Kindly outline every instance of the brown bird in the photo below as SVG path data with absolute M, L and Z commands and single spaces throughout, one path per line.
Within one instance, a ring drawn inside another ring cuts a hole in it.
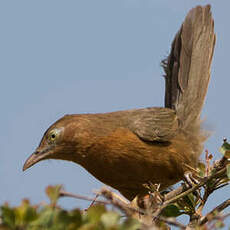
M 143 195 L 147 193 L 146 188 L 142 185 L 149 182 L 160 184 L 161 191 L 182 179 L 187 169 L 187 165 L 195 168 L 206 137 L 201 128 L 200 114 L 204 101 L 210 76 L 210 68 L 215 42 L 214 28 L 209 6 L 203 7 L 199 6 L 189 12 L 181 28 L 173 41 L 171 52 L 164 64 L 166 84 L 165 107 L 161 108 L 157 107 L 122 111 L 100 114 L 86 114 L 66 115 L 49 127 L 36 150 L 27 160 L 24 165 L 23 170 L 27 169 L 38 162 L 47 159 L 58 159 L 72 161 L 82 166 L 94 176 L 104 183 L 111 186 L 121 192 L 127 199 L 131 200 L 137 195 Z

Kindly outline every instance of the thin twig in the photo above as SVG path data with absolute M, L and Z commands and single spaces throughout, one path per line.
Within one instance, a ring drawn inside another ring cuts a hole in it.
M 81 195 L 75 194 L 61 190 L 59 194 L 60 194 L 60 197 L 70 197 L 74 198 L 88 201 L 92 201 L 106 205 L 111 205 L 111 202 L 107 201 L 99 200 L 95 200 L 95 198 L 93 198 Z
M 168 193 L 164 196 L 164 200 L 167 201 L 165 200 L 170 200 L 174 198 L 180 194 L 183 194 L 181 193 L 186 191 L 185 190 L 184 186 L 181 186 L 176 189 Z M 214 166 L 212 167 L 215 168 L 217 170 L 218 170 L 222 169 L 225 165 L 227 161 L 228 160 L 224 157 L 220 160 L 215 162 Z M 203 182 L 205 183 L 200 186 L 198 186 L 198 188 L 203 186 L 207 181 L 205 181 Z M 204 178 L 207 180 L 209 180 L 210 179 L 209 177 Z M 216 176 L 214 174 L 213 177 L 210 178 L 212 179 L 214 177 Z M 200 185 L 199 183 L 198 185 Z
M 186 226 L 177 221 L 173 218 L 166 218 L 161 216 L 157 218 L 157 219 L 170 225 L 172 225 L 176 227 L 179 227 L 181 229 L 186 229 Z
M 224 187 L 228 185 L 229 185 L 228 181 L 227 183 L 225 183 L 221 185 L 220 185 L 214 189 L 214 191 Z
M 165 200 L 161 206 L 154 212 L 154 216 L 158 216 L 162 211 L 165 208 L 170 204 L 175 202 L 179 199 L 180 199 L 189 194 L 195 191 L 206 184 L 209 181 L 215 178 L 217 178 L 226 173 L 226 168 L 224 167 L 212 175 L 209 176 L 203 179 L 199 184 L 195 185 L 189 189 L 183 192 L 176 196 L 175 196 L 168 200 L 166 198 Z
M 89 208 L 94 205 L 96 201 L 99 196 L 97 193 L 95 197 L 94 198 L 94 199 L 90 204 L 88 208 Z
M 205 216 L 201 219 L 199 224 L 200 226 L 204 224 L 208 221 L 213 220 L 211 219 L 215 218 L 216 214 L 222 211 L 229 206 L 230 206 L 230 199 L 228 199 L 226 200 L 216 207 Z

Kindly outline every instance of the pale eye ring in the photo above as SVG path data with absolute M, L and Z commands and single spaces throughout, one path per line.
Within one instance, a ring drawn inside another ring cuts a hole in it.
M 58 141 L 59 137 L 61 133 L 62 129 L 58 128 L 59 129 L 54 129 L 49 132 L 48 139 L 49 142 L 53 143 L 57 141 Z

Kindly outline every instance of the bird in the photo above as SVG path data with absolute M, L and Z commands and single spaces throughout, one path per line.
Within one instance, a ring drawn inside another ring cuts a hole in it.
M 145 185 L 147 183 L 159 184 L 161 191 L 183 179 L 189 167 L 195 168 L 199 161 L 199 157 L 202 152 L 204 143 L 207 138 L 206 132 L 202 127 L 201 114 L 210 78 L 210 69 L 215 43 L 214 25 L 209 5 L 203 7 L 198 6 L 189 11 L 181 27 L 172 42 L 170 54 L 162 63 L 165 73 L 165 107 L 151 107 L 104 113 L 66 115 L 51 125 L 44 134 L 38 147 L 26 161 L 23 167 L 24 171 L 39 162 L 48 159 L 67 160 L 82 166 L 91 174 L 100 181 L 119 191 L 124 197 L 131 201 L 137 196 L 143 196 L 149 193 Z

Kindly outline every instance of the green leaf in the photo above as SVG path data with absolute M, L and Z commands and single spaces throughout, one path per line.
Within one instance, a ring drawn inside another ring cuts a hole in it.
M 49 206 L 45 206 L 41 211 L 38 219 L 37 219 L 31 223 L 31 226 L 35 227 L 39 227 L 34 229 L 44 228 L 48 228 L 52 226 L 53 224 L 53 220 L 55 213 L 55 209 L 53 209 L 53 208 Z
M 74 230 L 81 226 L 82 222 L 82 215 L 80 210 L 79 209 L 75 209 L 71 211 L 70 210 L 69 215 L 71 224 L 70 225 L 68 229 L 68 230 L 72 230 L 72 229 Z
M 37 211 L 35 207 L 31 206 L 29 200 L 25 199 L 23 199 L 21 205 L 16 208 L 15 209 L 16 222 L 17 226 L 25 226 L 37 218 Z
M 199 176 L 204 177 L 205 175 L 206 167 L 204 163 L 200 162 L 198 163 L 198 167 L 197 167 L 199 172 Z
M 189 200 L 191 201 L 192 208 L 194 208 L 195 210 L 196 204 L 196 198 L 194 194 L 192 193 L 191 193 L 187 195 Z
M 163 211 L 162 214 L 167 217 L 176 217 L 181 215 L 182 214 L 183 214 L 177 206 L 173 204 L 170 204 L 172 205 L 168 205 Z
M 176 204 L 178 205 L 179 209 L 185 211 L 182 213 L 181 211 L 181 214 L 184 214 L 184 212 L 188 214 L 194 213 L 195 212 L 195 208 L 198 203 L 198 201 L 197 201 L 195 196 L 191 193 L 185 196 L 181 199 L 177 200 L 177 203 Z
M 57 185 L 55 186 L 48 186 L 46 189 L 46 193 L 50 200 L 51 204 L 52 205 L 56 205 L 57 202 L 60 195 L 60 190 L 63 188 L 62 185 Z
M 120 215 L 118 213 L 114 212 L 110 211 L 112 212 L 107 212 L 103 214 L 102 213 L 101 220 L 102 224 L 107 228 L 111 228 L 115 226 L 119 223 L 120 217 Z
M 97 223 L 99 222 L 102 215 L 102 214 L 106 212 L 106 210 L 105 206 L 101 205 L 94 205 L 90 207 L 87 211 L 87 216 L 86 214 L 87 220 L 91 223 Z
M 215 225 L 215 226 L 217 229 L 225 227 L 225 226 L 223 222 L 223 221 L 220 220 L 216 222 Z
M 122 225 L 121 225 L 119 229 L 122 230 L 137 230 L 141 229 L 141 224 L 137 219 L 129 218 L 126 220 L 125 221 Z
M 186 208 L 185 211 L 189 213 L 194 213 L 195 209 L 195 196 L 191 193 L 189 194 L 183 198 L 184 201 L 186 205 L 185 204 Z
M 11 208 L 7 205 L 5 205 L 1 207 L 1 211 L 2 221 L 3 224 L 10 227 L 12 229 L 16 228 L 15 227 L 15 221 L 16 219 L 14 209 Z
M 226 141 L 228 140 L 224 139 L 224 143 L 222 145 L 219 150 L 226 158 L 230 158 L 230 144 Z
M 227 171 L 227 175 L 230 180 L 230 165 L 229 163 L 226 167 Z
M 57 209 L 56 207 L 56 211 L 54 217 L 53 223 L 56 227 L 57 230 L 68 229 L 68 230 L 73 229 L 77 229 L 81 224 L 81 219 L 80 212 L 75 211 L 73 216 L 71 211 L 67 211 L 62 209 Z

